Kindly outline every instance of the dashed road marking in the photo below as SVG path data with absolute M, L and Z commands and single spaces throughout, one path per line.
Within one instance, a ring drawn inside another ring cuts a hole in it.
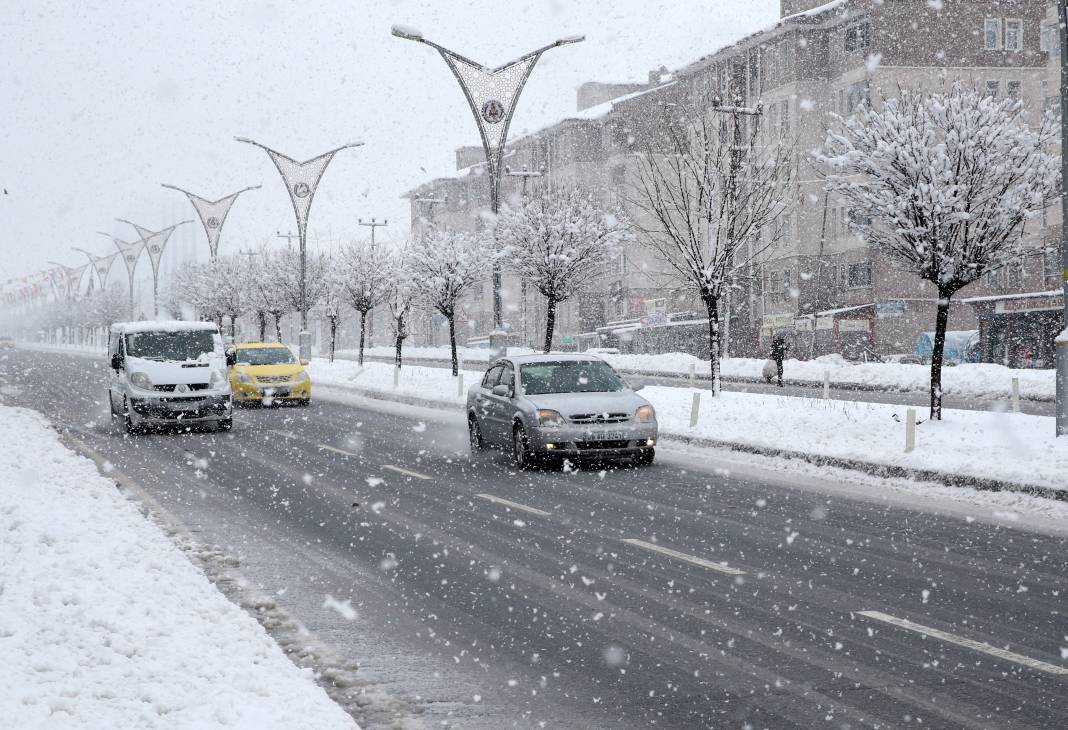
M 877 611 L 858 611 L 857 614 L 869 618 L 922 634 L 943 641 L 981 652 L 1037 670 L 1056 675 L 1068 675 L 1068 668 L 1054 665 L 980 642 L 956 635 Z
M 340 454 L 345 456 L 358 458 L 358 454 L 344 450 L 339 448 L 324 444 L 319 444 L 318 447 L 321 450 L 325 450 Z
M 299 437 L 291 432 L 283 430 L 273 429 L 266 429 L 271 433 L 277 434 L 282 436 L 288 439 L 298 439 Z
M 475 494 L 476 497 L 508 507 L 517 510 L 544 517 L 552 513 L 532 507 L 484 493 Z
M 396 466 L 395 465 L 382 465 L 382 469 L 387 469 L 401 474 L 424 480 L 432 479 L 430 476 Z
M 654 543 L 632 538 L 625 538 L 623 542 L 655 552 L 711 570 L 730 575 L 745 575 L 745 571 L 684 553 Z

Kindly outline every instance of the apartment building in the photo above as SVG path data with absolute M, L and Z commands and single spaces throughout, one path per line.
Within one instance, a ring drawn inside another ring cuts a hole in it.
M 631 218 L 641 214 L 627 201 L 633 194 L 638 153 L 656 144 L 667 116 L 719 98 L 753 107 L 760 104 L 765 129 L 784 132 L 794 141 L 800 171 L 796 205 L 787 220 L 784 239 L 765 254 L 724 305 L 732 355 L 753 355 L 764 351 L 771 335 L 787 333 L 801 357 L 837 352 L 852 358 L 913 350 L 919 334 L 934 328 L 935 292 L 930 285 L 902 272 L 851 232 L 849 208 L 827 193 L 807 154 L 820 145 L 833 115 L 847 115 L 865 99 L 877 104 L 901 87 L 934 89 L 959 79 L 997 96 L 1019 96 L 1033 121 L 1060 98 L 1055 10 L 1046 0 L 835 0 L 782 0 L 778 22 L 672 72 L 655 71 L 642 87 L 587 84 L 580 91 L 579 111 L 569 118 L 510 143 L 506 165 L 541 175 L 505 178 L 505 196 L 522 194 L 522 186 L 581 186 L 607 206 L 622 208 Z M 980 330 L 987 360 L 1040 363 L 1058 328 L 1060 269 L 1055 250 L 1062 226 L 1058 207 L 1027 227 L 1025 246 L 1033 253 L 989 274 L 960 293 L 951 311 L 951 330 Z M 701 309 L 692 292 L 635 240 L 591 285 L 587 295 L 564 307 L 560 321 L 561 347 L 592 339 L 577 336 L 594 330 L 621 335 L 610 344 L 699 351 L 705 339 L 690 332 L 700 325 L 678 324 L 700 316 Z M 467 231 L 479 224 L 478 209 L 489 199 L 479 151 L 454 177 L 433 181 L 411 192 L 413 228 L 428 218 L 420 198 L 446 198 L 434 222 Z M 529 291 L 523 305 L 520 282 L 506 281 L 506 315 L 512 331 L 536 331 L 541 304 Z M 470 303 L 471 336 L 488 331 L 488 291 Z

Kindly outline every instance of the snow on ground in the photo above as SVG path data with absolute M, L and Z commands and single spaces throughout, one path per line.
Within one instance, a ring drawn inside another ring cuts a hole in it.
M 1054 418 L 1013 413 L 945 409 L 943 422 L 927 421 L 924 409 L 914 408 L 921 423 L 916 428 L 916 450 L 904 453 L 906 406 L 724 391 L 717 400 L 702 390 L 698 425 L 690 428 L 693 389 L 657 386 L 644 388 L 640 393 L 656 407 L 661 434 L 709 439 L 749 447 L 791 451 L 881 465 L 930 470 L 942 473 L 1068 490 L 1068 440 L 1054 438 Z M 457 405 L 465 401 L 448 369 L 411 366 L 402 367 L 398 387 L 393 387 L 393 366 L 383 363 L 366 363 L 362 371 L 355 362 L 315 360 L 310 367 L 313 383 L 331 386 L 353 387 L 381 394 L 396 394 L 441 404 Z M 465 371 L 464 392 L 482 376 L 480 372 Z
M 0 695 L 0 726 L 14 728 L 233 728 L 253 730 L 305 727 L 358 730 L 354 722 L 314 682 L 309 671 L 296 668 L 254 619 L 224 598 L 164 535 L 97 470 L 96 464 L 66 449 L 41 415 L 22 409 L 0 406 L 0 463 L 0 665 L 3 669 L 4 690 Z
M 853 363 L 837 355 L 827 355 L 808 361 L 789 359 L 784 364 L 784 377 L 790 380 L 822 384 L 826 372 L 834 386 L 857 386 L 888 390 L 925 391 L 929 388 L 930 366 L 893 363 Z M 1014 369 L 994 364 L 980 363 L 945 367 L 943 371 L 943 390 L 946 395 L 1003 401 L 1011 396 L 1013 377 L 1020 378 L 1020 397 L 1041 400 L 1053 400 L 1055 396 L 1055 370 Z M 699 375 L 710 373 L 710 362 L 685 353 L 643 354 L 622 354 L 597 354 L 622 372 L 688 375 L 691 365 Z M 765 359 L 751 358 L 727 358 L 722 361 L 722 374 L 728 378 L 760 378 Z M 404 347 L 405 358 L 449 360 L 448 347 Z M 463 360 L 469 363 L 487 363 L 490 356 L 487 348 L 461 348 Z M 367 350 L 366 354 L 378 357 L 393 357 L 394 348 L 378 346 Z M 525 354 L 531 350 L 510 347 L 510 354 Z M 337 353 L 348 357 L 356 357 L 355 351 L 344 350 Z

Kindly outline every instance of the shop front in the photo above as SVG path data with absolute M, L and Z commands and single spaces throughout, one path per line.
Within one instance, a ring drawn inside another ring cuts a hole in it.
M 997 363 L 1016 368 L 1053 368 L 1055 363 L 1055 337 L 1065 326 L 1063 316 L 1063 295 L 1059 290 L 1041 292 L 969 298 L 962 301 L 974 307 L 979 323 L 981 358 L 983 362 Z

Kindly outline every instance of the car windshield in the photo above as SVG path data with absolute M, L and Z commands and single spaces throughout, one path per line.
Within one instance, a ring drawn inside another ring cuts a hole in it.
M 560 361 L 527 364 L 521 366 L 521 382 L 524 394 L 531 395 L 558 393 L 614 392 L 623 390 L 625 386 L 620 378 L 607 363 L 596 361 Z
M 238 363 L 253 365 L 295 364 L 296 360 L 292 352 L 287 347 L 267 347 L 263 348 L 237 348 L 236 355 Z
M 195 360 L 214 351 L 214 333 L 209 330 L 180 330 L 176 331 L 149 331 L 126 334 L 126 354 L 131 357 L 153 360 L 168 361 L 176 361 Z

